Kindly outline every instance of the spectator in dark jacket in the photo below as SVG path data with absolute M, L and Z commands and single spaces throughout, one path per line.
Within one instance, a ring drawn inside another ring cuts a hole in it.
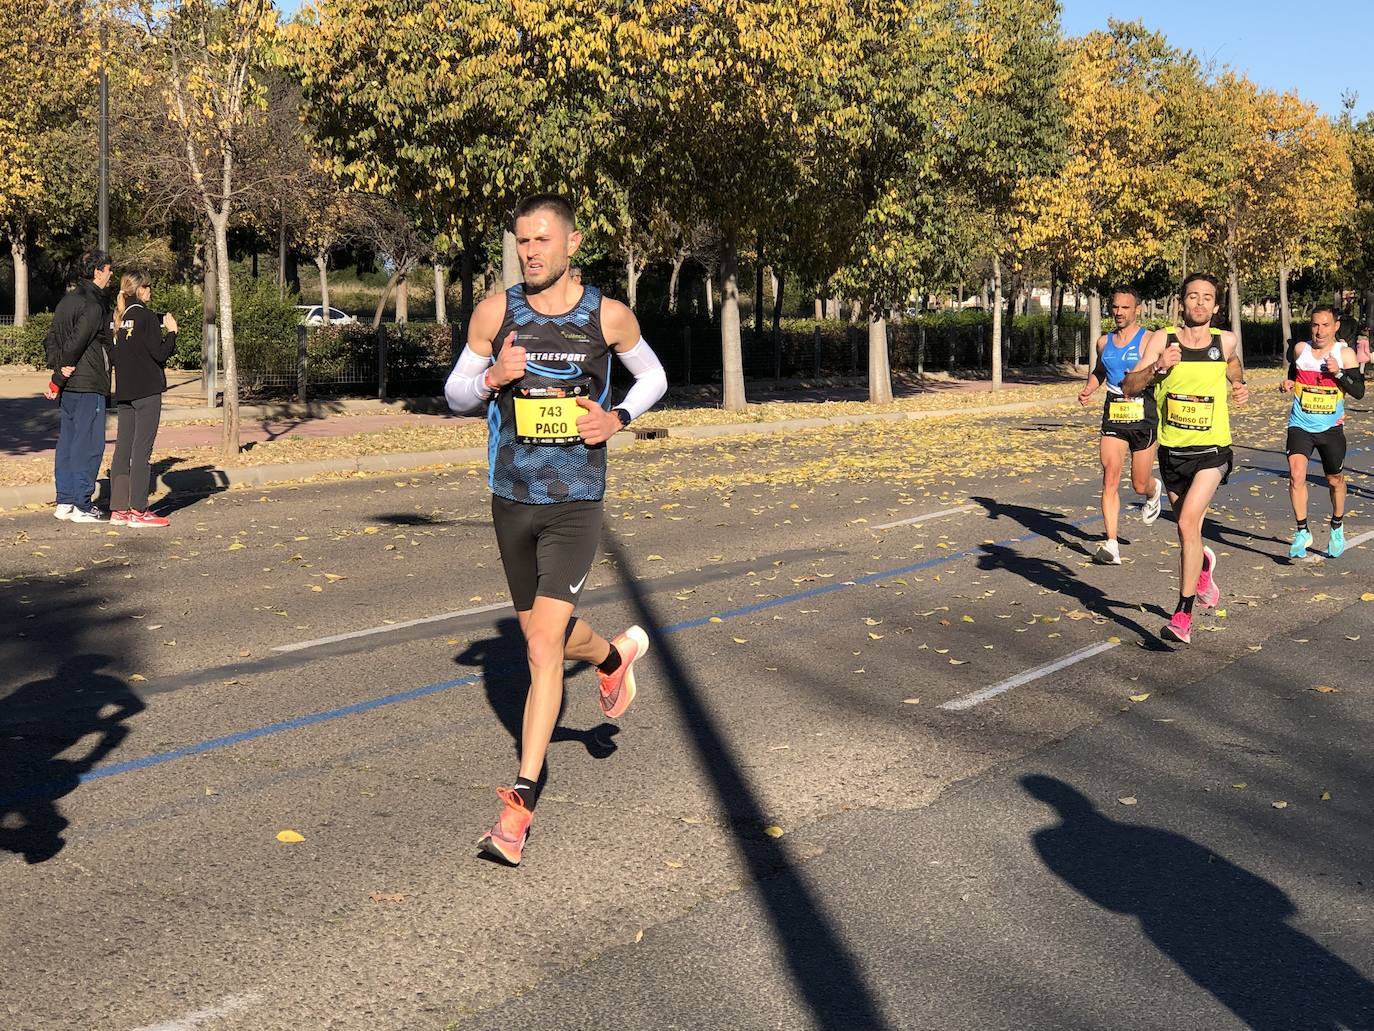
M 150 310 L 151 283 L 145 272 L 124 273 L 115 309 L 113 354 L 118 422 L 117 441 L 111 467 L 111 524 L 134 528 L 167 527 L 169 520 L 149 511 L 150 457 L 160 420 L 162 396 L 167 387 L 164 367 L 176 347 L 177 324 L 169 313 L 159 316 Z
M 104 517 L 92 502 L 105 442 L 106 399 L 110 391 L 109 312 L 104 293 L 112 274 L 111 261 L 107 253 L 95 249 L 81 256 L 78 286 L 61 299 L 56 308 L 51 329 L 52 384 L 48 396 L 60 395 L 61 419 L 55 456 L 56 518 L 77 522 L 98 522 Z

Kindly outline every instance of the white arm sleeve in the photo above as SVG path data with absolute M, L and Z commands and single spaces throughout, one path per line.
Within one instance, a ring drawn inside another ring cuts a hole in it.
M 484 384 L 485 373 L 492 363 L 491 359 L 475 353 L 466 345 L 445 384 L 445 397 L 452 412 L 459 414 L 470 414 L 478 412 L 493 395 Z
M 626 352 L 616 352 L 621 362 L 635 378 L 635 382 L 622 400 L 612 407 L 625 410 L 633 420 L 644 414 L 663 396 L 667 388 L 666 374 L 659 360 L 647 342 L 641 337 L 635 346 Z

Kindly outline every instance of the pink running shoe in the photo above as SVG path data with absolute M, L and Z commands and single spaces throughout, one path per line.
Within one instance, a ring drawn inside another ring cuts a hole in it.
M 600 687 L 599 698 L 604 714 L 610 718 L 619 718 L 624 714 L 635 697 L 636 689 L 633 667 L 636 661 L 648 652 L 650 644 L 647 635 L 641 627 L 636 625 L 630 627 L 611 642 L 622 658 L 621 666 L 611 675 L 598 673 Z
M 478 842 L 479 847 L 485 854 L 514 866 L 519 866 L 532 817 L 532 811 L 526 808 L 520 795 L 513 788 L 497 788 L 498 795 L 505 805 L 495 824 Z
M 126 510 L 112 510 L 110 514 L 110 525 L 115 526 L 128 525 L 130 521 L 130 517 L 136 513 Z
M 169 520 L 165 517 L 157 515 L 150 510 L 146 510 L 142 512 L 132 511 L 126 512 L 127 525 L 131 528 L 160 528 L 169 526 Z
M 1215 608 L 1220 598 L 1220 589 L 1214 578 L 1214 572 L 1217 561 L 1216 556 L 1210 547 L 1203 547 L 1203 568 L 1198 578 L 1196 586 L 1196 594 L 1198 602 L 1205 608 Z
M 1190 613 L 1178 611 L 1173 614 L 1171 621 L 1162 628 L 1161 635 L 1164 639 L 1186 644 L 1191 643 L 1191 629 L 1192 617 Z

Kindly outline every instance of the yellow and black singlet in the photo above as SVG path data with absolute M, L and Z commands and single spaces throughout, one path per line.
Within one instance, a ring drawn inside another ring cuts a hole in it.
M 1180 345 L 1182 358 L 1155 387 L 1159 413 L 1158 437 L 1161 446 L 1173 449 L 1228 446 L 1231 442 L 1228 403 L 1227 361 L 1222 344 L 1220 330 L 1212 329 L 1209 344 L 1198 349 L 1182 345 L 1175 327 L 1169 325 L 1166 329 L 1169 345 Z

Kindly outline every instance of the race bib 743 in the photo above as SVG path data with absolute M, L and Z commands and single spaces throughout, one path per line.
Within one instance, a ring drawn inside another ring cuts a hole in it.
M 575 423 L 585 412 L 577 403 L 577 398 L 588 395 L 588 383 L 577 383 L 566 386 L 538 386 L 518 387 L 513 398 L 517 441 L 528 444 L 555 446 L 568 446 L 583 443 Z

